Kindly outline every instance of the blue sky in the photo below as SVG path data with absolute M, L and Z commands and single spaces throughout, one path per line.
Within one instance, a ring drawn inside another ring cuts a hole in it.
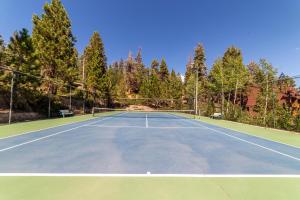
M 209 68 L 218 56 L 222 56 L 227 47 L 234 45 L 242 49 L 245 65 L 252 60 L 257 61 L 261 58 L 266 58 L 281 72 L 291 75 L 300 75 L 300 0 L 294 0 L 217 0 L 80 0 L 62 0 L 72 20 L 73 32 L 77 39 L 76 46 L 81 54 L 93 31 L 99 31 L 104 41 L 108 59 L 110 63 L 121 58 L 126 58 L 130 49 L 135 54 L 138 48 L 142 48 L 144 61 L 148 66 L 152 59 L 165 57 L 169 66 L 179 72 L 184 73 L 187 61 L 197 43 L 203 43 L 206 51 L 207 63 Z M 13 31 L 23 28 L 32 29 L 32 13 L 41 14 L 45 0 L 0 0 L 0 33 L 7 42 Z

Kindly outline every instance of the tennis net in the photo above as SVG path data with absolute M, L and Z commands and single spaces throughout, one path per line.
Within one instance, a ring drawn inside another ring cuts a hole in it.
M 158 110 L 150 109 L 152 110 L 127 109 L 107 108 L 102 108 L 94 107 L 93 110 L 93 116 L 98 117 L 107 117 L 105 116 L 120 118 L 145 118 L 145 114 L 149 118 L 157 118 L 176 119 L 194 119 L 195 117 L 194 112 L 195 114 L 194 110 Z

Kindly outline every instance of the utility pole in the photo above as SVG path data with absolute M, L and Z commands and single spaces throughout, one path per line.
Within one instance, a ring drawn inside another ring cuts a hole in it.
M 83 76 L 82 74 L 83 78 L 82 77 L 83 85 L 83 99 L 84 97 L 83 102 L 83 114 L 85 114 L 85 108 L 86 94 L 85 79 L 85 58 L 83 55 Z
M 70 88 L 69 91 L 70 89 L 69 100 L 69 109 L 71 112 L 72 108 L 72 87 L 70 84 Z
M 196 70 L 196 95 L 195 100 L 196 98 L 196 105 L 195 103 L 196 107 L 195 105 L 196 109 L 196 115 L 198 115 L 198 67 Z
M 10 103 L 9 118 L 9 124 L 11 124 L 12 111 L 13 103 L 13 99 L 14 85 L 14 72 L 12 72 L 11 85 L 11 90 L 10 99 Z

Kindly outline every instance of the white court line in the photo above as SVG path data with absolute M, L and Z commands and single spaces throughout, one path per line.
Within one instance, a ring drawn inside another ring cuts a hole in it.
M 98 118 L 105 117 L 106 117 L 105 114 L 104 116 L 100 116 L 96 118 L 93 118 L 93 117 L 89 119 L 84 120 L 75 122 L 72 122 L 64 124 L 59 125 L 46 128 L 35 130 L 19 134 L 5 137 L 0 138 L 0 141 L 3 140 L 16 137 L 32 133 L 39 132 L 50 129 L 52 129 L 60 127 L 74 124 L 79 123 L 90 121 L 91 121 Z M 1 125 L 0 127 L 1 129 Z
M 271 148 L 266 147 L 262 145 L 256 144 L 258 143 L 251 142 L 247 140 L 240 138 L 236 136 L 230 135 L 232 134 L 227 134 L 227 133 L 222 131 L 216 130 L 212 128 L 207 127 L 203 125 L 202 126 L 209 130 L 213 131 L 220 134 L 225 135 L 227 136 L 243 142 L 259 147 L 272 152 L 275 153 L 279 154 L 286 157 L 299 161 L 300 161 L 300 158 L 289 155 L 290 154 L 283 153 L 279 151 L 275 150 Z
M 199 118 L 197 119 L 192 119 L 192 121 L 197 122 L 199 124 L 200 122 L 206 124 L 229 130 L 242 134 L 264 140 L 276 143 L 290 147 L 291 147 L 295 148 L 300 149 L 300 147 L 290 144 L 282 142 L 276 141 L 266 138 L 260 136 L 254 135 L 251 134 L 246 132 L 233 129 L 232 128 L 224 127 L 220 125 L 211 124 L 207 122 L 203 121 Z M 252 125 L 246 124 L 247 125 L 252 126 L 263 129 L 265 128 L 263 127 Z M 230 121 L 232 123 L 236 123 L 242 125 L 243 125 L 242 123 Z M 179 120 L 180 118 L 177 116 L 176 115 L 172 115 L 172 116 L 176 116 Z M 191 120 L 188 118 L 186 119 L 182 119 L 183 120 Z M 280 131 L 281 130 L 275 129 L 273 130 L 278 131 Z M 273 129 L 271 128 L 266 128 L 269 129 Z
M 42 137 L 25 142 L 15 145 L 2 149 L 0 149 L 0 153 L 5 151 L 13 149 L 28 144 L 45 139 L 61 134 L 67 132 L 83 127 L 97 123 L 108 119 L 110 119 L 113 117 L 107 117 L 109 118 L 104 118 L 100 120 L 95 121 L 90 123 L 79 126 L 69 129 L 52 134 Z M 123 113 L 119 115 L 125 114 L 126 113 Z
M 145 120 L 146 125 L 145 125 L 147 129 L 148 127 L 148 115 L 146 113 Z
M 91 127 L 108 128 L 132 128 L 149 129 L 207 129 L 203 127 L 181 127 L 183 126 L 179 127 L 177 126 L 171 127 L 157 127 L 149 126 L 151 127 L 147 126 L 149 127 L 143 126 L 121 126 L 123 125 L 119 126 L 115 125 L 114 126 L 104 125 L 86 125 L 87 127 Z
M 286 157 L 299 161 L 300 161 L 300 158 L 292 156 L 288 154 L 275 150 L 271 148 L 266 147 L 262 145 L 256 144 L 258 143 L 251 142 L 249 141 L 236 136 L 230 135 L 232 134 L 227 134 L 226 132 L 214 129 L 206 126 L 200 123 L 198 122 L 200 121 L 194 120 L 190 122 L 197 122 L 198 125 L 202 126 L 202 127 L 215 132 L 235 139 L 252 145 L 259 147 L 272 152 L 275 153 L 279 154 Z M 174 115 L 174 116 L 178 117 L 175 115 Z M 179 116 L 178 118 L 180 119 Z M 220 128 L 222 128 L 221 126 Z
M 84 122 L 90 121 L 96 118 L 91 118 L 86 120 L 81 121 L 68 123 L 60 125 L 50 127 L 42 129 L 40 129 L 36 130 L 23 133 L 15 135 L 5 137 L 1 138 L 0 139 L 1 140 L 7 139 L 20 136 L 28 134 L 42 131 L 46 130 L 60 127 L 74 124 Z
M 142 128 L 143 129 L 147 127 L 141 126 L 120 126 L 114 125 L 116 126 L 102 125 L 85 125 L 88 127 L 92 127 L 107 128 Z
M 203 127 L 198 127 L 194 126 L 196 127 L 190 127 L 178 126 L 174 126 L 166 127 L 168 126 L 164 127 L 152 127 L 152 126 L 148 128 L 153 129 L 207 129 Z
M 164 177 L 193 178 L 300 178 L 300 175 L 270 174 L 152 174 L 148 173 L 142 174 L 103 174 L 99 173 L 95 174 L 91 173 L 0 173 L 0 177 L 143 177 L 147 178 L 152 177 L 159 177 L 163 178 Z
M 215 132 L 235 139 L 249 144 L 253 145 L 278 154 L 295 160 L 300 161 L 300 158 L 278 151 L 271 148 L 266 147 L 262 145 L 256 144 L 258 143 L 251 142 L 247 140 L 240 138 L 236 136 L 230 135 L 232 134 L 228 134 L 225 132 L 221 131 L 205 126 L 198 121 L 196 120 L 192 120 L 194 121 L 189 121 L 187 122 L 192 122 L 196 123 L 202 127 Z M 179 117 L 178 116 L 167 113 L 169 115 L 177 117 L 179 120 L 183 120 L 187 121 L 184 119 L 182 119 Z M 222 128 L 221 126 L 220 128 Z M 270 139 L 269 141 L 271 141 Z

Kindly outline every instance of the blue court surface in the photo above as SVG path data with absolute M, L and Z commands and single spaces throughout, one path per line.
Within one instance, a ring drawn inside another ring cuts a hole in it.
M 71 173 L 104 174 L 144 174 L 148 172 L 152 174 L 212 174 L 279 175 L 300 175 L 300 149 L 215 126 L 191 119 L 189 119 L 166 113 L 122 112 L 111 116 L 95 118 L 91 120 L 57 127 L 21 135 L 0 140 L 0 173 Z

